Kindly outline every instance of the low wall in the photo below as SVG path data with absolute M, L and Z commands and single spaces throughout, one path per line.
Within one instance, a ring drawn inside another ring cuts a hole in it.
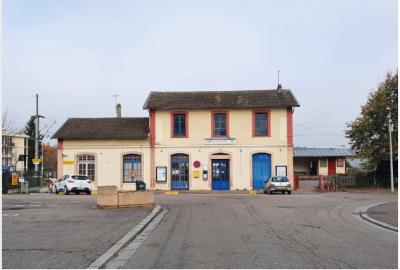
M 123 207 L 132 207 L 150 205 L 154 205 L 154 195 L 153 191 L 118 191 L 117 186 L 97 186 L 97 206 L 101 208 L 114 207 L 112 208 Z

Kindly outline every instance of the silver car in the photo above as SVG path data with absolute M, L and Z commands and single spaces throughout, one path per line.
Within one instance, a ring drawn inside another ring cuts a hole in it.
M 283 194 L 286 192 L 291 195 L 292 187 L 288 178 L 284 176 L 274 176 L 264 183 L 264 193 L 266 194 L 270 194 L 274 192 L 280 192 Z

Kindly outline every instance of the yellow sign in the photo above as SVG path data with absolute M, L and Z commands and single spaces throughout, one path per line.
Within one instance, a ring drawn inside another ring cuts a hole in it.
M 193 173 L 193 177 L 195 178 L 199 178 L 199 170 L 194 170 Z
M 75 161 L 73 160 L 64 160 L 63 163 L 65 165 L 70 165 L 75 164 Z
M 14 186 L 18 184 L 18 177 L 16 173 L 13 173 L 12 176 L 12 185 Z
M 38 164 L 41 163 L 41 159 L 32 159 L 32 163 L 34 164 Z

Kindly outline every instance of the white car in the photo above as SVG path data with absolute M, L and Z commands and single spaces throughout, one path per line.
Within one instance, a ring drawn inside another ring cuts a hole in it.
M 65 175 L 58 181 L 53 185 L 53 193 L 57 194 L 59 192 L 63 191 L 65 195 L 68 195 L 70 191 L 71 192 L 78 194 L 81 192 L 85 192 L 86 194 L 90 195 L 92 190 L 92 185 L 91 181 L 87 176 L 83 175 L 79 175 L 73 174 L 75 175 Z

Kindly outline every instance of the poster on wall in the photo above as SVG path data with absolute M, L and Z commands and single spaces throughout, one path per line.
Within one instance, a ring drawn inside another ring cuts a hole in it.
M 287 166 L 276 166 L 276 176 L 287 176 Z
M 165 166 L 157 166 L 156 169 L 156 181 L 159 182 L 166 182 L 167 180 L 167 167 Z

